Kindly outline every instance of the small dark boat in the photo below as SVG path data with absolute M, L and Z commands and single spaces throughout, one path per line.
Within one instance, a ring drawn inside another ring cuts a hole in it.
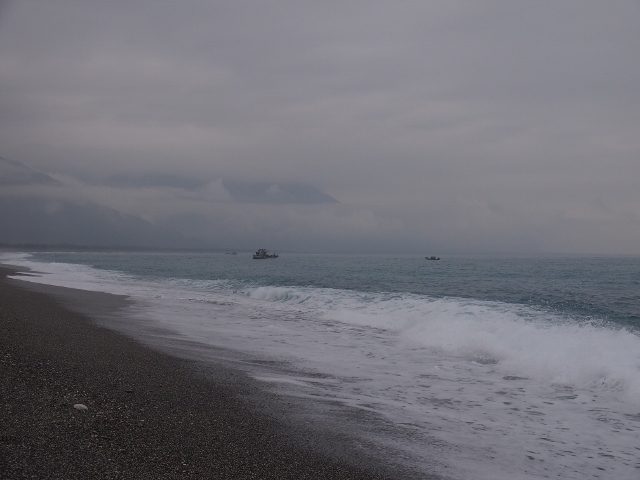
M 430 260 L 440 260 L 440 258 L 439 257 L 431 256 L 429 257 L 425 257 L 425 259 Z
M 265 249 L 259 249 L 253 255 L 253 259 L 261 259 L 278 258 L 278 254 L 276 253 L 272 254 L 268 254 L 268 251 Z

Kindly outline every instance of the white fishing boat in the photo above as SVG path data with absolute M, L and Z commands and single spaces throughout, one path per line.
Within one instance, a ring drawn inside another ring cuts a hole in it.
M 253 255 L 253 259 L 263 259 L 274 258 L 278 258 L 278 254 L 277 253 L 271 254 L 270 255 L 266 249 L 258 249 Z

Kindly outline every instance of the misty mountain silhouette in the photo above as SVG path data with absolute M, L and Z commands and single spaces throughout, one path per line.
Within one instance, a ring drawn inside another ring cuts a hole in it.
M 132 215 L 128 215 L 106 206 L 87 201 L 70 199 L 62 182 L 35 170 L 19 162 L 0 157 L 0 243 L 11 244 L 62 244 L 96 246 L 161 247 L 181 248 L 190 246 L 188 241 L 179 234 Z
M 339 203 L 336 199 L 325 193 L 310 185 L 286 183 L 256 183 L 223 181 L 223 185 L 236 202 L 241 203 L 272 204 L 306 204 Z
M 37 171 L 19 162 L 1 157 L 0 158 L 0 186 L 13 185 L 44 185 L 63 186 L 61 182 L 43 173 Z

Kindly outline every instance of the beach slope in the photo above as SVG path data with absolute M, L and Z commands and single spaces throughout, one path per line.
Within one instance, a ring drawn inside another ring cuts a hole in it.
M 196 364 L 152 350 L 125 336 L 97 325 L 87 316 L 69 309 L 54 296 L 19 287 L 22 282 L 4 279 L 13 270 L 0 266 L 0 478 L 185 478 L 362 479 L 383 478 L 372 468 L 352 466 L 302 446 L 276 421 L 251 409 L 229 385 L 221 384 L 199 373 Z M 117 310 L 124 300 L 114 295 L 112 308 Z M 86 410 L 76 408 L 79 403 L 86 406 Z

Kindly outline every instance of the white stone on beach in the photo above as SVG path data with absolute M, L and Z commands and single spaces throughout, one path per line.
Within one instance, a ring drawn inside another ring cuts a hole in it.
M 88 407 L 83 404 L 77 403 L 79 404 L 74 404 L 73 407 L 74 408 L 77 410 L 86 411 L 88 410 Z

